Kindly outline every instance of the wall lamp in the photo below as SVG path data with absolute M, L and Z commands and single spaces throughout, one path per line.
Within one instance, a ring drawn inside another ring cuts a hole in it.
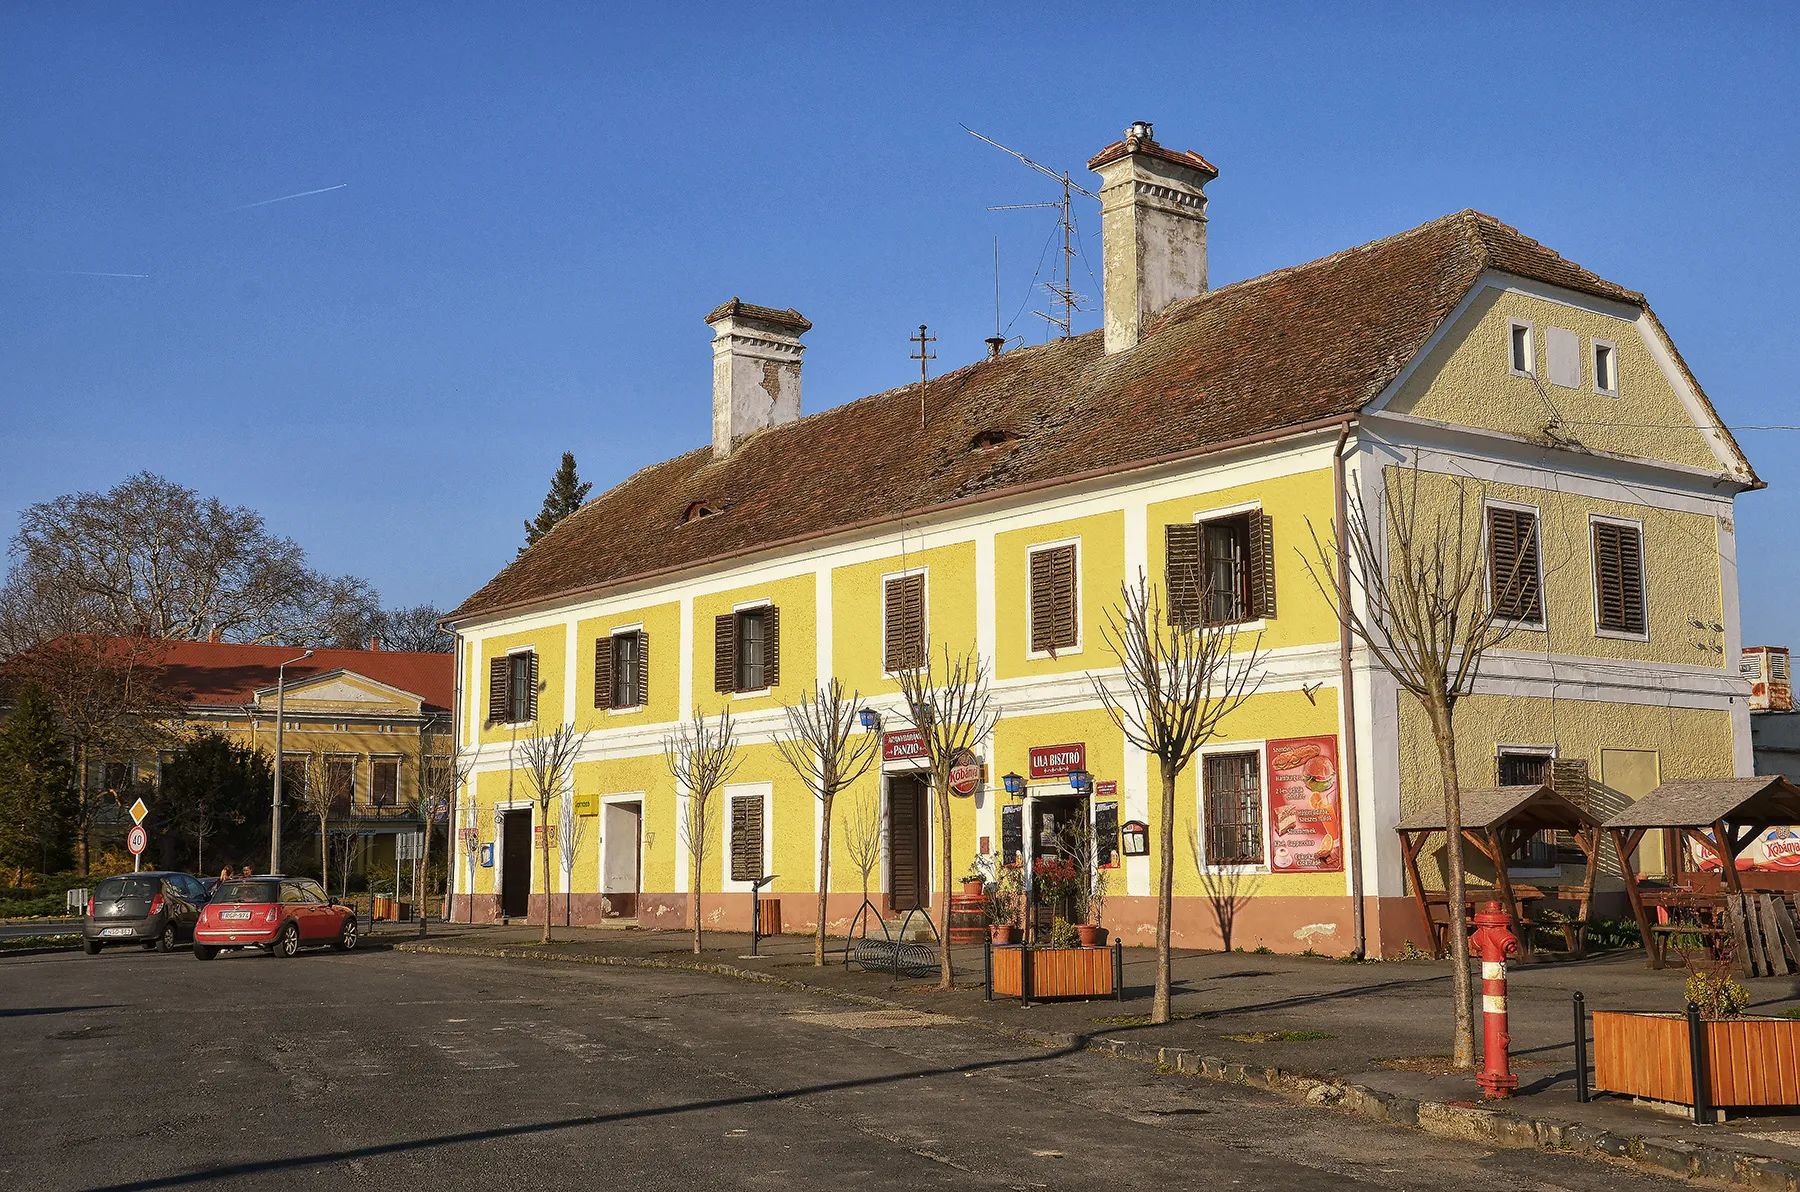
M 1026 783 L 1024 778 L 1016 773 L 1009 773 L 1003 776 L 1003 783 L 1005 791 L 1012 795 L 1019 795 L 1024 793 Z
M 858 716 L 862 728 L 866 731 L 873 732 L 879 730 L 881 723 L 881 718 L 879 713 L 873 709 L 865 707 L 859 711 Z
M 1079 792 L 1090 788 L 1092 780 L 1091 774 L 1084 770 L 1072 770 L 1067 774 L 1071 788 Z

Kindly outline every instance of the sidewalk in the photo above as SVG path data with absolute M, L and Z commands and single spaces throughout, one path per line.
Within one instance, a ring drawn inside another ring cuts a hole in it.
M 1800 1115 L 1762 1115 L 1701 1128 L 1667 1111 L 1609 1096 L 1581 1105 L 1575 1098 L 1572 993 L 1581 989 L 1589 1009 L 1677 1009 L 1683 1005 L 1683 971 L 1648 971 L 1639 952 L 1508 966 L 1512 1059 L 1521 1084 L 1514 1100 L 1482 1106 L 1473 1075 L 1447 1075 L 1441 1061 L 1450 1048 L 1449 965 L 1439 961 L 1348 962 L 1272 954 L 1177 952 L 1172 966 L 1174 1022 L 1155 1027 L 1146 1023 L 1155 968 L 1151 949 L 1124 950 L 1126 1000 L 1020 1004 L 1015 1000 L 984 1000 L 982 948 L 953 949 L 958 988 L 939 992 L 934 982 L 844 968 L 840 941 L 823 969 L 812 966 L 812 937 L 782 936 L 760 941 L 761 958 L 750 958 L 747 935 L 708 932 L 705 953 L 695 956 L 688 933 L 558 927 L 548 948 L 537 943 L 542 927 L 435 925 L 424 945 L 435 951 L 488 951 L 594 962 L 701 967 L 733 976 L 755 974 L 837 995 L 881 1001 L 955 1017 L 1050 1045 L 1083 1046 L 1209 1076 L 1263 1085 L 1309 1100 L 1495 1145 L 1549 1146 L 1635 1158 L 1663 1170 L 1769 1188 L 1800 1189 Z M 1747 982 L 1758 1015 L 1800 1011 L 1800 980 L 1771 978 Z

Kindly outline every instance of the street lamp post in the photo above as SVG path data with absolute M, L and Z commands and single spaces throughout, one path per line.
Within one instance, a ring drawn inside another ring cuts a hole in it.
M 303 654 L 278 665 L 276 749 L 277 758 L 274 773 L 270 843 L 270 863 L 268 872 L 272 874 L 281 872 L 279 858 L 281 841 L 280 828 L 280 817 L 282 810 L 283 772 L 283 736 L 285 724 L 285 667 L 313 657 L 314 651 L 308 648 Z

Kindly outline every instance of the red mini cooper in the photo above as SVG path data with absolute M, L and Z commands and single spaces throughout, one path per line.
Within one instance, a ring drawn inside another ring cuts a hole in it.
M 330 898 L 316 880 L 270 875 L 222 881 L 201 913 L 194 930 L 194 956 L 203 961 L 213 959 L 223 948 L 265 947 L 272 956 L 293 957 L 302 946 L 329 945 L 346 952 L 356 947 L 358 926 L 353 910 Z

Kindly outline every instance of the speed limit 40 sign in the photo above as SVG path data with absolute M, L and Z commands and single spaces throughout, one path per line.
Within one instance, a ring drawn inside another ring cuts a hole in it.
M 147 834 L 144 828 L 140 825 L 130 829 L 127 841 L 129 850 L 134 856 L 143 854 L 147 844 Z

